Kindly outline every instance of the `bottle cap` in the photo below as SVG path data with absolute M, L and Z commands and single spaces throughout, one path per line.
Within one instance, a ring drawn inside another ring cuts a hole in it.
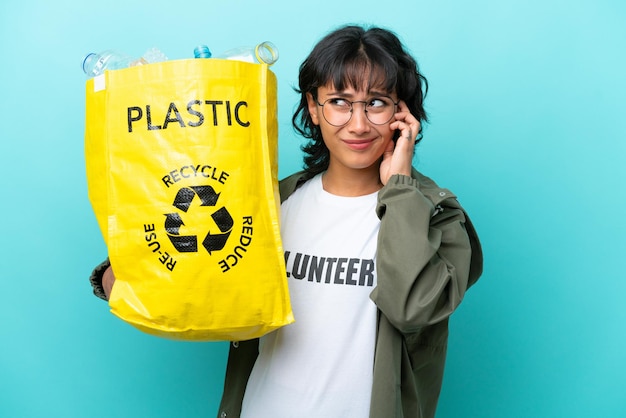
M 279 56 L 277 47 L 271 42 L 266 41 L 257 45 L 255 49 L 255 54 L 257 59 L 260 63 L 264 63 L 270 65 L 274 64 L 278 59 Z
M 194 49 L 194 57 L 197 58 L 209 58 L 213 55 L 207 45 L 200 45 L 195 48 Z

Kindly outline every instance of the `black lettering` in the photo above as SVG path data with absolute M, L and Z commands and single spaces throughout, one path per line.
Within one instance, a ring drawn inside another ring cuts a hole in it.
M 214 101 L 207 100 L 205 103 L 212 106 L 213 116 L 213 125 L 215 126 L 219 125 L 218 124 L 217 105 L 222 105 L 224 101 Z
M 229 265 L 232 267 L 236 266 L 238 262 L 238 258 L 231 254 L 226 257 L 226 261 L 227 260 L 231 258 L 235 260 L 234 261 L 232 264 Z
M 160 249 L 160 243 L 157 241 L 153 241 L 148 244 L 149 247 L 154 247 L 152 246 L 156 247 L 152 249 L 152 251 L 153 253 L 159 251 Z
M 142 108 L 138 107 L 129 107 L 127 111 L 128 125 L 128 133 L 132 132 L 132 123 L 138 121 L 142 118 L 143 114 L 143 112 Z M 133 112 L 137 112 L 137 115 L 135 116 L 132 115 Z
M 247 250 L 245 247 L 241 246 L 236 246 L 234 249 L 234 254 L 240 258 L 243 258 L 243 254 L 240 254 L 238 251 L 238 250 L 242 252 L 243 253 L 247 252 Z
M 370 259 L 348 258 L 329 258 L 303 254 L 299 253 L 295 253 L 293 258 L 290 251 L 285 251 L 284 256 L 287 273 L 287 277 L 293 277 L 298 280 L 303 280 L 305 276 L 308 282 L 342 285 L 359 286 L 373 286 L 375 275 L 375 265 L 374 260 Z M 293 260 L 293 265 L 289 265 L 290 260 Z
M 168 124 L 172 122 L 178 122 L 180 126 L 184 129 L 185 125 L 179 112 L 175 104 L 176 103 L 171 102 L 168 109 L 165 120 L 164 119 L 163 129 L 167 129 Z M 174 119 L 171 117 L 172 111 L 175 115 Z
M 312 256 L 310 265 L 309 270 L 308 281 L 315 281 L 319 283 L 321 282 L 323 276 L 323 272 L 325 261 L 325 257 L 321 257 L 318 262 L 318 256 Z
M 179 171 L 181 176 L 184 178 L 190 178 L 191 176 L 191 174 L 185 174 L 186 169 L 188 169 L 191 167 L 189 166 L 183 166 Z M 190 168 L 193 170 L 193 167 Z
M 174 170 L 169 173 L 173 181 L 176 182 L 180 181 L 180 177 L 179 176 L 178 171 Z
M 212 167 L 208 165 L 205 165 L 200 169 L 201 173 L 204 177 L 209 178 L 210 176 L 210 174 L 206 174 L 205 171 L 206 169 L 210 170 Z
M 174 268 L 176 264 L 176 261 L 172 258 L 170 256 L 169 261 L 168 260 L 165 264 L 166 268 L 168 268 L 169 271 L 173 271 Z
M 285 264 L 286 266 L 288 265 L 288 261 L 290 256 L 290 251 L 285 251 L 284 254 Z M 288 267 L 286 267 L 287 270 L 286 274 L 289 278 L 291 275 L 289 271 Z
M 176 264 L 176 261 L 170 256 L 168 252 L 164 252 L 159 258 L 159 260 L 168 270 L 173 271 L 174 268 Z
M 223 272 L 228 272 L 226 271 L 230 270 L 230 266 L 228 264 L 225 260 L 222 260 L 218 262 L 218 265 L 221 267 L 222 271 Z
M 245 101 L 239 101 L 233 106 L 231 100 L 205 100 L 204 102 L 200 100 L 190 100 L 186 106 L 186 111 L 189 116 L 186 121 L 181 114 L 176 103 L 170 102 L 162 125 L 153 123 L 152 112 L 152 105 L 145 105 L 145 109 L 139 106 L 127 107 L 127 126 L 128 132 L 133 132 L 135 122 L 142 120 L 145 113 L 147 130 L 156 130 L 167 129 L 169 124 L 175 122 L 182 128 L 187 126 L 192 127 L 198 127 L 204 124 L 206 112 L 202 112 L 202 105 L 205 104 L 209 106 L 209 112 L 212 112 L 212 118 L 213 126 L 218 126 L 221 118 L 219 105 L 224 107 L 227 126 L 233 126 L 233 119 L 239 126 L 246 127 L 250 127 L 250 121 L 246 120 L 246 110 L 249 104 Z
M 163 177 L 162 180 L 164 182 L 165 186 L 169 188 L 169 186 L 174 184 L 174 183 L 171 179 L 169 175 L 167 175 Z
M 292 270 L 292 276 L 296 279 L 301 280 L 306 276 L 307 264 L 308 266 L 310 255 L 304 255 L 304 260 L 302 260 L 302 254 L 297 253 L 295 257 L 294 264 Z
M 227 122 L 228 126 L 232 126 L 232 122 L 230 105 L 230 101 L 226 101 L 226 102 Z
M 331 280 L 333 265 L 337 260 L 337 258 L 327 258 L 326 261 L 327 266 L 328 266 L 326 271 L 325 282 L 327 284 L 331 282 Z
M 227 179 L 229 175 L 228 173 L 222 171 L 220 176 L 218 180 L 219 183 L 224 184 Z
M 359 281 L 359 286 L 364 286 L 367 280 L 367 286 L 369 287 L 373 286 L 374 272 L 375 266 L 373 260 L 362 260 L 361 265 Z
M 152 125 L 151 110 L 150 105 L 146 105 L 147 128 L 149 130 L 158 130 L 162 129 L 162 127 L 158 125 Z
M 335 272 L 334 283 L 337 284 L 344 284 L 344 280 L 340 277 L 341 273 L 345 271 L 345 267 L 344 266 L 347 262 L 347 258 L 340 258 L 338 261 L 337 266 Z
M 249 121 L 243 122 L 239 116 L 239 110 L 241 106 L 243 106 L 247 107 L 247 102 L 243 101 L 239 102 L 235 105 L 234 113 L 235 117 L 235 118 L 238 124 L 243 127 L 247 127 L 251 124 L 250 123 Z
M 189 179 L 195 177 L 203 177 L 217 181 L 222 184 L 224 184 L 228 178 L 229 174 L 209 165 L 186 165 L 177 170 L 172 170 L 160 179 L 167 188 L 183 179 Z M 244 222 L 251 225 L 252 221 L 251 217 L 244 218 Z
M 191 100 L 187 105 L 187 110 L 189 114 L 198 117 L 198 122 L 188 121 L 188 126 L 193 127 L 197 127 L 202 125 L 204 121 L 204 115 L 200 112 L 194 109 L 193 106 L 198 106 L 202 104 L 202 102 L 198 100 Z
M 352 280 L 352 276 L 358 272 L 358 270 L 355 265 L 360 262 L 360 260 L 355 258 L 351 258 L 348 263 L 348 265 L 346 273 L 346 279 L 345 283 L 349 285 L 357 285 L 357 281 L 353 279 Z

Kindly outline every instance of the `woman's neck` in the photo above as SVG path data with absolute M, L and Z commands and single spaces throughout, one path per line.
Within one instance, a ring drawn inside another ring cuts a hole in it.
M 382 184 L 380 180 L 379 168 L 376 166 L 358 170 L 352 169 L 347 169 L 343 170 L 330 167 L 322 176 L 322 184 L 325 191 L 332 194 L 340 196 L 353 197 L 367 195 L 376 192 L 382 188 Z

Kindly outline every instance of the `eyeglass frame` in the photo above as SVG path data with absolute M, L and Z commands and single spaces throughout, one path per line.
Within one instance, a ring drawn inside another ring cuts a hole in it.
M 363 100 L 357 101 L 352 101 L 344 98 L 338 97 L 331 97 L 327 99 L 322 103 L 320 103 L 318 98 L 315 98 L 316 104 L 322 108 L 322 114 L 327 123 L 335 127 L 341 127 L 347 125 L 351 120 L 353 116 L 354 103 L 364 103 L 364 111 L 367 121 L 377 126 L 381 126 L 387 124 L 392 120 L 400 101 L 396 102 L 389 96 L 381 96 L 387 98 L 393 103 L 394 107 L 393 112 L 391 116 L 386 122 L 382 123 L 378 123 L 372 122 L 368 116 L 367 104 L 370 100 L 364 101 Z M 335 100 L 340 99 L 350 103 L 350 116 L 346 122 L 342 124 L 338 125 L 331 123 L 326 116 L 324 112 L 324 106 L 331 100 Z

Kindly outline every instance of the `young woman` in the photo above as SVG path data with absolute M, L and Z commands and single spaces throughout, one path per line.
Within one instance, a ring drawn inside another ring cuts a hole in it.
M 347 418 L 434 417 L 442 382 L 447 343 L 448 319 L 482 271 L 482 254 L 478 238 L 469 218 L 450 191 L 440 187 L 412 167 L 414 147 L 421 138 L 421 123 L 427 120 L 423 102 L 427 84 L 416 63 L 393 33 L 384 29 L 347 26 L 331 32 L 318 43 L 300 67 L 299 84 L 301 99 L 293 118 L 294 127 L 309 141 L 303 148 L 305 169 L 281 181 L 281 228 L 291 300 L 296 322 L 258 339 L 231 344 L 219 418 L 297 417 L 302 418 Z M 113 273 L 106 263 L 91 276 L 97 294 L 108 296 L 113 282 Z

